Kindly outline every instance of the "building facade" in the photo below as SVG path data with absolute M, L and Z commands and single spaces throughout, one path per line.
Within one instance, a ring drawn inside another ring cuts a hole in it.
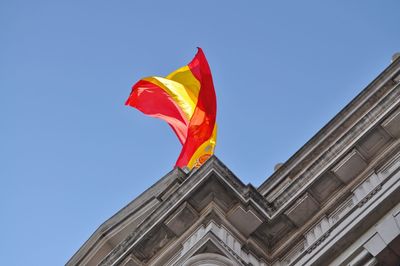
M 115 265 L 130 266 L 153 265 L 251 265 L 255 266 L 316 265 L 400 265 L 400 58 L 397 58 L 373 81 L 308 142 L 257 188 L 244 184 L 216 156 L 212 157 L 200 168 L 187 172 L 176 168 L 99 227 L 66 265 Z

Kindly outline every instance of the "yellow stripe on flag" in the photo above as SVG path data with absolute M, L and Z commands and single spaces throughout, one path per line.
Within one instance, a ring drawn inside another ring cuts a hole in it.
M 198 168 L 199 167 L 214 153 L 214 151 L 216 144 L 217 129 L 217 125 L 215 124 L 211 137 L 200 146 L 195 152 L 189 161 L 187 166 L 191 169 L 194 167 Z
M 185 87 L 189 96 L 196 105 L 200 89 L 200 82 L 195 78 L 190 69 L 189 66 L 184 66 L 169 74 L 166 78 L 169 79 L 173 80 L 181 84 L 185 84 Z

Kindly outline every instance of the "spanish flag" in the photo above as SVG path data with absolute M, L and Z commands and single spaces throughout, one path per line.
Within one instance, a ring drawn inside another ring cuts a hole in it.
M 216 143 L 216 135 L 217 131 L 216 118 L 216 108 L 217 110 L 216 97 L 211 72 L 205 56 L 201 48 L 198 48 L 198 52 L 189 64 L 173 72 L 164 78 L 155 76 L 144 78 L 137 82 L 133 87 L 130 95 L 125 104 L 134 107 L 146 115 L 162 119 L 168 123 L 176 134 L 183 147 L 176 163 L 176 166 L 189 168 L 198 167 L 202 164 L 213 154 Z

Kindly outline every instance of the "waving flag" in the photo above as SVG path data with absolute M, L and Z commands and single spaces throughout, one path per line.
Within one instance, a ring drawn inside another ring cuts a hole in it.
M 176 134 L 183 147 L 176 163 L 176 166 L 193 168 L 198 167 L 202 164 L 213 154 L 216 143 L 216 135 L 217 131 L 216 118 L 216 114 L 217 104 L 211 72 L 205 56 L 201 48 L 198 48 L 198 52 L 189 64 L 173 72 L 164 78 L 155 76 L 144 78 L 139 81 L 132 87 L 132 91 L 125 104 L 133 107 L 150 116 L 162 119 L 168 123 Z

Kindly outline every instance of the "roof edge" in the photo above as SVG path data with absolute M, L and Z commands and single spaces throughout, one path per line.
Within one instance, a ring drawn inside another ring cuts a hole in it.
M 334 135 L 340 125 L 344 123 L 358 109 L 369 99 L 373 96 L 375 92 L 395 77 L 400 74 L 400 57 L 395 60 L 387 67 L 371 82 L 337 114 L 296 152 L 278 169 L 261 184 L 257 189 L 263 196 L 270 191 L 294 169 L 303 161 L 309 157 L 313 150 L 318 149 L 322 142 L 330 136 Z

